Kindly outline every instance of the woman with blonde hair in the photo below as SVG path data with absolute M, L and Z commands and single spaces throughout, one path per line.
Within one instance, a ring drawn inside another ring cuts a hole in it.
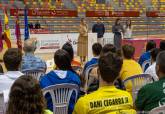
M 81 22 L 78 30 L 79 34 L 78 43 L 77 55 L 79 56 L 82 63 L 84 63 L 86 60 L 86 58 L 88 54 L 88 27 L 84 18 L 81 18 Z

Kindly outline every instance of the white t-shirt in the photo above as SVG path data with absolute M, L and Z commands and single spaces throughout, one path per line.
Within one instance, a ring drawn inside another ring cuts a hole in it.
M 145 74 L 150 74 L 153 78 L 155 81 L 159 80 L 159 79 L 156 73 L 156 62 L 155 62 L 150 66 L 149 66 L 145 72 Z
M 10 88 L 14 82 L 17 78 L 23 75 L 24 74 L 19 71 L 7 71 L 9 72 L 4 73 L 6 74 L 0 75 L 0 86 L 1 84 L 0 88 L 0 92 L 4 90 L 10 89 Z
M 126 28 L 126 25 L 124 25 L 124 30 L 125 30 L 124 34 L 124 38 L 132 38 L 132 33 L 133 27 L 129 28 Z

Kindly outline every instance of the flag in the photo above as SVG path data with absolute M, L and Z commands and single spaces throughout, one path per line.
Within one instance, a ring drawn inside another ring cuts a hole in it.
M 19 16 L 17 14 L 16 18 L 15 31 L 15 35 L 17 40 L 17 44 L 18 48 L 22 50 L 22 45 L 21 36 L 20 29 L 19 20 Z
M 28 18 L 27 14 L 28 16 L 27 12 L 28 14 L 26 7 L 24 10 L 24 26 L 25 24 L 24 35 L 25 39 L 24 40 L 30 39 L 29 38 L 29 31 L 28 22 Z
M 9 22 L 8 15 L 7 17 L 7 12 L 8 11 L 4 10 L 4 23 L 5 27 L 4 30 L 3 39 L 4 39 L 7 46 L 7 48 L 11 48 L 11 44 L 10 35 Z
M 2 28 L 1 17 L 0 20 L 0 53 L 2 51 L 3 47 L 2 34 Z

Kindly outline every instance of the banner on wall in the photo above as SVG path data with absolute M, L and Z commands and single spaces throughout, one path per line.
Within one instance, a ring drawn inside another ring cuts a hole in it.
M 148 11 L 147 13 L 146 11 L 146 16 L 149 17 L 165 17 L 165 12 L 157 11 Z
M 36 37 L 38 42 L 37 43 L 37 48 L 36 53 L 53 53 L 57 50 L 62 47 L 64 43 L 69 42 L 72 44 L 74 51 L 75 55 L 77 55 L 77 43 L 79 34 L 77 33 L 65 33 L 63 34 L 33 34 L 29 35 L 32 37 Z M 97 35 L 94 33 L 89 33 L 88 36 L 88 59 L 92 58 L 93 54 L 92 56 L 92 43 L 93 45 L 96 41 L 97 43 Z
M 15 29 L 10 29 L 10 32 L 11 40 L 15 40 L 16 38 L 15 33 Z M 24 29 L 20 29 L 21 37 L 22 40 L 24 40 Z
M 75 10 L 48 10 L 34 9 L 28 9 L 28 16 L 46 16 L 51 17 L 49 16 L 62 17 L 77 17 L 78 16 L 78 12 Z M 24 9 L 10 9 L 10 16 L 16 16 L 18 14 L 20 16 L 24 16 Z
M 140 12 L 138 11 L 86 11 L 86 17 L 139 17 L 140 16 Z

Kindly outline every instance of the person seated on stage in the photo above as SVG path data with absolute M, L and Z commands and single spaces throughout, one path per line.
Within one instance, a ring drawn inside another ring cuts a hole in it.
M 56 51 L 54 57 L 54 61 L 57 67 L 57 70 L 55 70 L 51 71 L 41 78 L 40 83 L 41 88 L 43 88 L 53 85 L 66 83 L 77 84 L 79 87 L 80 85 L 80 79 L 78 75 L 72 68 L 71 64 L 71 60 L 70 55 L 64 50 L 60 49 Z M 47 100 L 47 104 L 48 110 L 49 108 L 52 112 L 53 110 L 53 104 L 49 94 L 48 94 L 45 96 Z M 72 113 L 74 106 L 74 98 L 72 97 L 70 102 L 69 109 L 69 114 L 73 114 Z
M 0 83 L 1 87 L 0 88 L 4 90 L 6 90 L 10 89 L 11 86 L 15 80 L 19 77 L 23 75 L 24 74 L 19 71 L 20 64 L 21 66 L 22 56 L 22 52 L 17 48 L 9 48 L 5 53 L 3 57 L 3 59 L 5 66 L 7 70 L 7 72 L 0 76 Z
M 29 39 L 24 42 L 24 46 L 23 49 L 25 53 L 25 56 L 24 54 L 21 67 L 21 71 L 30 70 L 35 70 L 39 69 L 45 71 L 46 71 L 47 67 L 46 62 L 41 59 L 40 58 L 35 56 L 34 53 L 37 47 L 36 44 L 36 39 L 34 38 L 30 38 L 32 39 Z
M 37 22 L 35 24 L 35 29 L 41 29 L 41 26 L 38 19 Z
M 103 54 L 100 56 L 98 64 L 99 68 L 98 73 L 99 71 L 99 78 L 100 86 L 98 90 L 94 92 L 84 96 L 80 98 L 76 104 L 74 109 L 73 114 L 107 114 L 111 113 L 115 114 L 119 113 L 136 114 L 136 112 L 133 108 L 133 103 L 132 96 L 127 92 L 116 88 L 113 84 L 114 80 L 118 77 L 122 66 L 122 58 L 113 53 L 109 52 L 110 53 Z
M 137 98 L 135 102 L 136 108 L 137 109 L 140 111 L 150 111 L 155 108 L 161 106 L 165 104 L 164 99 L 165 101 L 165 61 L 164 63 L 165 59 L 165 51 L 163 51 L 159 53 L 156 59 L 156 74 L 158 75 L 159 79 L 159 81 L 156 81 L 152 83 L 146 85 L 141 88 L 138 92 Z
M 91 65 L 96 64 L 98 63 L 98 59 L 102 50 L 102 45 L 100 43 L 96 43 L 92 45 L 92 49 L 93 55 L 94 57 L 89 61 L 85 64 L 84 69 L 84 70 Z
M 156 58 L 159 53 L 159 49 L 157 48 L 155 48 L 151 50 L 151 61 L 152 65 L 148 67 L 146 71 L 145 70 L 145 74 L 149 74 L 153 77 L 154 81 L 155 81 L 159 80 L 157 75 L 156 72 Z
M 135 75 L 142 74 L 143 72 L 141 67 L 136 61 L 132 59 L 135 51 L 135 48 L 133 46 L 129 45 L 126 45 L 122 46 L 123 59 L 124 57 L 122 68 L 120 73 L 120 77 L 119 77 L 121 81 L 123 81 L 128 78 Z M 131 92 L 130 88 L 131 90 L 132 88 L 130 84 L 126 86 L 127 91 Z
M 0 63 L 0 74 L 3 74 L 4 73 L 2 65 Z
M 72 61 L 71 60 L 71 65 L 74 66 L 79 66 L 80 68 L 81 64 L 79 61 L 75 60 L 74 55 L 74 51 L 72 45 L 68 42 L 66 43 L 62 46 L 63 51 L 64 50 L 67 51 L 70 56 Z
M 29 23 L 28 25 L 30 29 L 33 29 L 33 23 Z
M 152 49 L 156 48 L 156 44 L 155 41 L 151 40 L 149 41 L 148 42 L 146 46 L 146 52 L 141 55 L 139 60 L 138 63 L 142 66 L 145 61 L 150 61 L 151 57 L 151 54 L 150 53 Z M 149 64 L 145 66 L 144 71 L 149 67 Z
M 37 80 L 30 76 L 21 76 L 16 80 L 12 86 L 10 91 L 8 104 L 7 109 L 5 114 L 54 114 L 50 111 L 45 109 L 45 100 L 41 89 Z
M 163 40 L 160 42 L 159 49 L 160 47 L 160 51 L 164 51 L 165 49 L 165 40 Z

